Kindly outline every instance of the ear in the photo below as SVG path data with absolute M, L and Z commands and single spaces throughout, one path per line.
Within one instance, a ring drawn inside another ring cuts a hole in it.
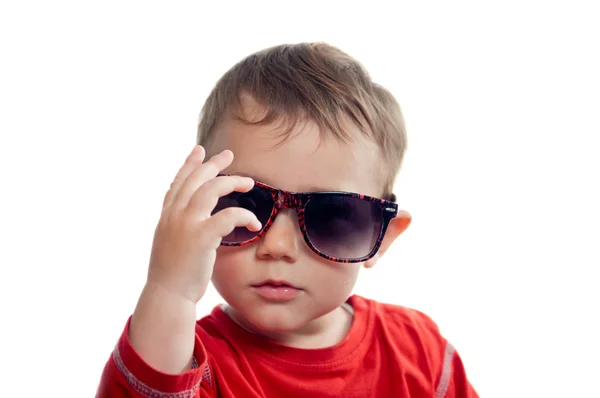
M 385 253 L 391 245 L 409 226 L 412 220 L 411 214 L 406 211 L 401 210 L 395 218 L 391 220 L 381 245 L 376 255 L 364 263 L 364 268 L 372 268 Z

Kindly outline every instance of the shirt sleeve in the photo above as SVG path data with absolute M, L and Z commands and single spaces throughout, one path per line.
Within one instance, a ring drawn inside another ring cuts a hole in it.
M 128 337 L 129 321 L 127 324 L 104 369 L 96 395 L 97 398 L 139 398 L 144 397 L 177 398 L 195 398 L 216 397 L 213 382 L 208 364 L 206 351 L 197 333 L 196 336 L 194 354 L 194 365 L 191 370 L 175 375 L 163 373 L 153 368 L 143 360 L 131 345 Z
M 480 398 L 468 380 L 466 374 L 462 361 L 459 355 L 451 344 L 447 342 L 445 357 L 439 382 L 436 391 L 435 398 Z
M 443 337 L 436 323 L 427 315 L 418 311 L 414 311 L 427 332 L 425 335 L 428 343 L 433 366 L 437 375 L 436 380 L 434 398 L 479 398 L 467 377 L 465 369 L 461 359 L 454 346 Z

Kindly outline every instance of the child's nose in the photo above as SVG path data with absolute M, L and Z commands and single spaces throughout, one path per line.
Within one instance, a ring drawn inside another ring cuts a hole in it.
M 302 239 L 302 235 L 299 227 L 297 213 L 291 209 L 282 209 L 277 215 L 273 223 L 265 234 L 258 242 L 257 255 L 260 259 L 269 260 L 284 260 L 288 262 L 295 262 L 297 259 Z

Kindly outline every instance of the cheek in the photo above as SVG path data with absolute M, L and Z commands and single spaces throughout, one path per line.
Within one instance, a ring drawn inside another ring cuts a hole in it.
M 343 264 L 345 267 L 344 271 L 342 272 L 343 278 L 344 293 L 350 294 L 356 283 L 360 269 L 360 266 L 353 264 L 354 265 L 347 264 Z
M 239 285 L 248 283 L 250 279 L 249 273 L 250 269 L 249 265 L 251 265 L 252 253 L 244 247 L 226 247 L 222 246 L 217 249 L 217 254 L 212 276 L 212 282 L 219 291 L 228 289 L 229 287 L 234 288 Z
M 314 287 L 319 289 L 321 294 L 340 296 L 346 296 L 350 294 L 355 285 L 361 265 L 357 264 L 345 264 L 335 263 L 327 261 L 326 263 L 322 263 L 318 266 L 313 268 L 313 275 L 310 276 Z

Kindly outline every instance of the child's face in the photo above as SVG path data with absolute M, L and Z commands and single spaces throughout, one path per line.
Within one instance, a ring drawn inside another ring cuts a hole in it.
M 240 247 L 219 247 L 213 275 L 213 283 L 220 294 L 252 327 L 267 332 L 297 331 L 317 318 L 334 310 L 346 300 L 354 287 L 361 264 L 336 263 L 320 257 L 307 246 L 300 231 L 297 216 L 293 210 L 285 209 L 280 212 L 268 232 L 256 243 Z M 223 172 L 230 174 L 244 175 L 278 188 L 295 192 L 322 191 L 349 191 L 377 197 L 382 197 L 382 174 L 379 151 L 376 144 L 364 139 L 356 127 L 347 126 L 355 142 L 343 143 L 325 133 L 322 139 L 316 125 L 299 123 L 289 138 L 278 146 L 281 138 L 274 130 L 274 126 L 251 126 L 235 120 L 224 120 L 206 150 L 211 155 L 228 148 L 234 152 L 233 164 Z M 284 281 L 302 290 L 290 301 L 269 301 L 256 293 L 255 286 L 269 280 Z

